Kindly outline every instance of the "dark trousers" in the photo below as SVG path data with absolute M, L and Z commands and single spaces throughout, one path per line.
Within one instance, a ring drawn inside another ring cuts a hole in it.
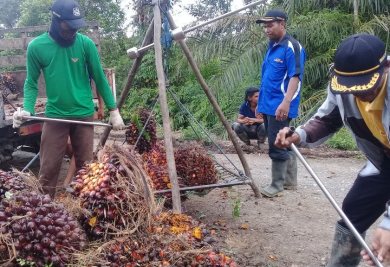
M 361 233 L 365 232 L 383 213 L 385 210 L 385 204 L 390 198 L 390 172 L 389 167 L 386 167 L 379 175 L 365 176 L 358 176 L 350 190 L 343 201 L 342 208 L 345 213 L 357 230 Z M 347 227 L 342 221 L 338 221 L 342 226 Z M 387 166 L 390 166 L 390 160 L 387 160 Z
M 281 121 L 277 121 L 275 116 L 265 115 L 264 117 L 264 121 L 266 129 L 268 135 L 269 151 L 269 156 L 272 160 L 283 161 L 288 160 L 290 157 L 288 151 L 288 149 L 281 149 L 277 147 L 274 145 L 276 138 L 277 135 L 279 131 L 280 130 L 285 127 L 289 127 L 290 119 L 288 119 Z
M 232 125 L 232 129 L 233 129 L 240 139 L 244 138 L 251 139 L 264 140 L 265 136 L 266 138 L 266 133 L 265 128 L 263 123 L 261 124 L 259 123 L 251 125 L 247 125 L 236 122 L 235 121 Z M 242 135 L 242 133 L 245 133 L 245 136 Z M 244 141 L 244 142 L 247 140 L 241 140 Z
M 56 122 L 45 122 L 43 126 L 40 150 L 40 163 L 41 165 L 39 173 L 39 180 L 45 194 L 49 194 L 54 197 L 62 162 L 67 146 L 68 137 L 70 137 L 73 151 L 76 162 L 76 169 L 80 169 L 86 161 L 89 161 L 93 159 L 93 135 L 94 133 L 93 126 L 85 125 Z M 92 121 L 92 117 L 90 118 L 83 119 L 83 121 Z

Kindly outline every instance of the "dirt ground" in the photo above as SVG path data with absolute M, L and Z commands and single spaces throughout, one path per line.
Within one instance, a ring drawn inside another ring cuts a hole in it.
M 255 198 L 250 186 L 239 186 L 227 189 L 215 189 L 206 195 L 201 197 L 193 194 L 183 204 L 184 211 L 205 223 L 216 232 L 217 245 L 227 254 L 232 256 L 240 266 L 264 266 L 268 267 L 285 266 L 293 267 L 304 266 L 324 266 L 329 253 L 334 231 L 334 225 L 338 218 L 338 215 L 302 164 L 298 162 L 298 178 L 299 186 L 297 191 L 284 191 L 282 196 L 274 199 L 260 198 Z M 303 150 L 309 163 L 339 204 L 352 184 L 358 171 L 364 164 L 364 160 L 356 153 L 348 153 L 322 148 L 317 151 Z M 264 186 L 270 182 L 270 170 L 271 162 L 266 153 L 266 149 L 257 149 L 249 148 L 246 155 L 252 174 Z M 32 158 L 33 154 L 15 152 L 13 164 L 20 168 Z M 236 154 L 228 154 L 229 158 L 241 169 L 239 160 Z M 227 159 L 220 154 L 216 154 L 217 158 L 227 163 Z M 37 161 L 32 168 L 36 171 L 39 165 Z M 63 172 L 68 165 L 64 161 Z M 239 217 L 233 215 L 234 206 L 236 213 Z M 368 231 L 368 240 L 372 232 Z
M 215 227 L 220 237 L 220 245 L 224 250 L 236 258 L 241 266 L 281 266 L 325 266 L 334 232 L 334 225 L 338 218 L 337 212 L 333 208 L 302 164 L 299 163 L 298 178 L 299 186 L 297 191 L 285 191 L 281 197 L 271 199 L 263 198 L 259 199 L 255 198 L 249 186 L 241 186 L 230 189 L 216 189 L 204 197 L 193 196 L 183 204 L 188 213 Z M 314 157 L 310 156 L 308 160 L 312 167 L 339 204 L 353 182 L 357 172 L 364 164 L 363 159 L 351 158 Z M 260 179 L 262 185 L 267 185 L 270 180 L 270 160 L 266 154 L 248 154 L 247 158 L 253 176 Z M 232 215 L 234 203 L 237 198 L 241 200 L 240 217 L 236 218 Z M 233 154 L 228 155 L 237 163 L 238 157 Z

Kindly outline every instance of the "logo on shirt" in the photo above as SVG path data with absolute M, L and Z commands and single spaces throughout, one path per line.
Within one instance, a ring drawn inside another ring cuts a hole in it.
M 279 58 L 275 58 L 274 61 L 275 62 L 279 63 L 283 63 L 283 60 Z
M 77 17 L 81 16 L 80 15 L 80 11 L 78 7 L 74 7 L 73 10 L 73 15 Z
M 77 63 L 79 59 L 80 58 L 71 58 L 71 60 L 75 63 Z

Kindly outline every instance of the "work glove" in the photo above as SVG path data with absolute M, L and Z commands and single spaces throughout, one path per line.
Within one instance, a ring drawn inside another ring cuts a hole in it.
M 109 123 L 113 124 L 112 125 L 113 130 L 120 130 L 125 128 L 125 126 L 122 118 L 120 114 L 118 109 L 117 109 L 110 111 L 110 113 Z
M 22 124 L 25 119 L 23 119 L 23 116 L 29 116 L 31 115 L 30 112 L 24 110 L 19 107 L 14 113 L 13 116 L 13 128 L 19 128 L 21 124 Z

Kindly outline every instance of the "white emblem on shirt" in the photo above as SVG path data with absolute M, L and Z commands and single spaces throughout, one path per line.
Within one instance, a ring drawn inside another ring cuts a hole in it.
M 79 58 L 71 58 L 71 59 L 74 63 L 78 62 Z
M 80 11 L 78 7 L 74 7 L 73 10 L 73 15 L 78 17 L 79 15 L 80 17 Z
M 283 63 L 283 60 L 279 58 L 275 58 L 274 61 L 279 63 Z

